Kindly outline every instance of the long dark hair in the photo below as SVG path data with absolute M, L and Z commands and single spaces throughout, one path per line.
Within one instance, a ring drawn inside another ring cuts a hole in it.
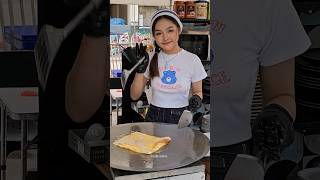
M 153 77 L 158 77 L 160 76 L 158 66 L 158 55 L 161 49 L 159 45 L 154 40 L 155 49 L 155 53 L 152 59 L 151 58 L 150 67 L 150 78 L 153 79 Z M 175 24 L 180 31 L 180 27 L 177 21 L 173 18 L 169 16 L 165 15 L 164 15 L 162 16 L 161 16 L 156 19 L 155 20 L 152 26 L 152 33 L 154 37 L 155 35 L 155 26 L 159 20 L 164 18 L 169 20 Z

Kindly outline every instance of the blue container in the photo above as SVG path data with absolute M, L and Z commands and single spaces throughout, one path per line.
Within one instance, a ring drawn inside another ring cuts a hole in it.
M 37 35 L 37 26 L 5 26 L 4 29 L 5 33 L 7 33 L 14 37 L 15 38 L 24 41 L 36 41 Z
M 125 21 L 126 22 L 124 19 L 120 18 L 111 18 L 110 21 L 110 25 L 125 25 Z
M 4 29 L 5 38 L 8 43 L 13 47 L 16 49 L 21 50 L 30 50 L 34 49 L 37 37 L 37 26 L 5 26 Z
M 122 70 L 116 69 L 112 70 L 111 70 L 113 77 L 121 77 L 122 74 Z
M 33 41 L 24 41 L 16 40 L 13 45 L 15 49 L 20 50 L 33 50 L 35 46 L 35 43 L 37 42 Z

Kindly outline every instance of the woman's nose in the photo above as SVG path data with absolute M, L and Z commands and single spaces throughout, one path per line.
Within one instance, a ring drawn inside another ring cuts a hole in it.
M 168 39 L 168 34 L 166 33 L 163 34 L 163 39 L 166 40 Z

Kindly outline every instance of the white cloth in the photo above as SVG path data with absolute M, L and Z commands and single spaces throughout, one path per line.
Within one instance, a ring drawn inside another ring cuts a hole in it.
M 198 56 L 183 49 L 176 54 L 166 54 L 161 51 L 158 55 L 158 65 L 159 73 L 160 77 L 155 77 L 151 80 L 152 94 L 151 104 L 158 107 L 167 108 L 178 108 L 188 106 L 188 101 L 191 83 L 199 81 L 203 79 L 208 76 Z M 144 76 L 149 79 L 149 65 L 144 75 Z M 168 62 L 168 68 L 166 68 L 166 62 Z
M 212 43 L 214 57 L 211 69 L 213 70 L 211 76 L 211 134 L 214 147 L 230 145 L 251 139 L 250 114 L 253 94 L 259 66 L 270 66 L 285 61 L 302 53 L 310 46 L 310 41 L 301 24 L 298 16 L 290 0 L 244 0 L 240 1 L 226 0 L 217 0 L 213 6 L 213 15 L 215 22 L 224 23 L 224 28 L 221 32 L 215 31 Z

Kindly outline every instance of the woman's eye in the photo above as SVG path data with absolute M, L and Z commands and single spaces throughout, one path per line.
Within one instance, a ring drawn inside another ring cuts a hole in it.
M 168 32 L 174 32 L 174 30 L 173 29 L 169 29 Z
M 161 35 L 161 33 L 155 33 L 156 37 L 157 36 Z

